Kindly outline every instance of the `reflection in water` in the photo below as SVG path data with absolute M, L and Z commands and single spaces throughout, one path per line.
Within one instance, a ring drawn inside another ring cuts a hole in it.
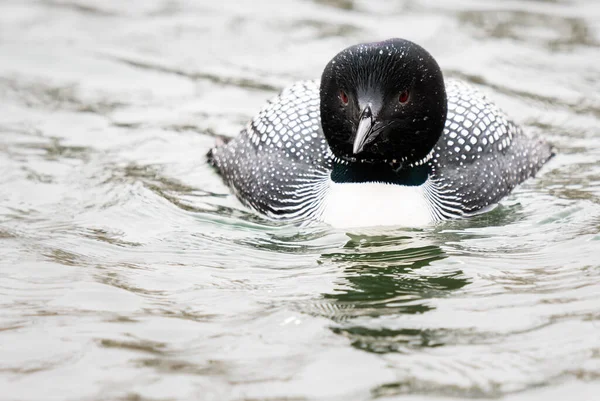
M 159 199 L 163 199 L 185 212 L 192 213 L 205 220 L 212 218 L 222 219 L 223 217 L 241 219 L 246 222 L 273 226 L 282 225 L 271 221 L 247 209 L 234 208 L 224 205 L 215 204 L 215 199 L 224 198 L 228 195 L 216 193 L 184 184 L 175 178 L 164 175 L 159 166 L 130 164 L 125 166 L 111 167 L 111 178 L 105 183 L 123 181 L 130 184 L 141 182 L 143 186 L 154 193 Z
M 442 345 L 438 330 L 406 328 L 397 328 L 403 315 L 426 313 L 433 309 L 430 300 L 436 298 L 443 298 L 468 284 L 461 270 L 442 267 L 436 268 L 432 263 L 443 260 L 447 257 L 439 246 L 427 244 L 423 241 L 408 235 L 379 236 L 351 235 L 351 240 L 346 243 L 342 252 L 325 254 L 322 258 L 338 265 L 343 269 L 343 278 L 338 282 L 334 291 L 323 295 L 324 299 L 330 302 L 322 307 L 336 324 L 332 329 L 335 333 L 348 337 L 354 347 L 376 353 L 398 352 L 409 347 L 430 347 Z M 375 321 L 384 315 L 395 320 L 394 328 L 388 328 Z
M 436 226 L 434 230 L 438 236 L 437 239 L 444 243 L 458 241 L 461 239 L 474 238 L 478 236 L 474 233 L 476 228 L 501 227 L 506 227 L 516 223 L 526 218 L 521 204 L 517 202 L 511 202 L 507 199 L 504 203 L 497 206 L 492 210 L 483 214 L 477 215 L 469 219 L 462 219 L 445 222 Z M 460 232 L 460 236 L 453 235 L 454 232 Z M 470 233 L 466 233 L 465 229 L 469 229 Z
M 355 1 L 353 0 L 314 0 L 315 3 L 338 8 L 346 10 L 350 10 L 354 8 L 354 5 Z
M 154 63 L 150 63 L 143 61 L 135 60 L 107 55 L 106 58 L 112 59 L 116 61 L 142 69 L 179 76 L 183 76 L 193 80 L 206 80 L 221 85 L 228 85 L 256 90 L 274 91 L 281 90 L 278 86 L 265 82 L 260 82 L 258 79 L 231 77 L 225 77 L 222 75 L 198 71 L 191 72 L 179 69 L 180 68 L 166 66 Z
M 504 39 L 509 38 L 513 40 L 538 43 L 547 46 L 549 50 L 567 50 L 577 46 L 588 46 L 595 47 L 599 45 L 594 37 L 586 21 L 581 18 L 572 18 L 528 11 L 495 11 L 466 11 L 458 13 L 458 19 L 466 26 L 472 26 L 477 35 L 492 38 L 499 38 Z

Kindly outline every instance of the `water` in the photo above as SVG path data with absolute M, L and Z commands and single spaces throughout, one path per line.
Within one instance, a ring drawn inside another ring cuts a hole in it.
M 600 6 L 595 1 L 383 1 L 321 0 L 185 2 L 181 1 L 4 0 L 0 5 L 0 373 L 0 400 L 357 400 L 361 399 L 406 400 L 504 398 L 508 400 L 596 399 L 600 389 Z M 203 159 L 216 135 L 233 135 L 279 88 L 298 79 L 318 78 L 328 58 L 347 45 L 397 36 L 414 40 L 433 52 L 446 74 L 474 82 L 531 133 L 547 138 L 559 152 L 536 179 L 525 183 L 495 211 L 471 220 L 450 222 L 418 230 L 377 228 L 342 231 L 323 226 L 304 229 L 270 223 L 241 207 Z

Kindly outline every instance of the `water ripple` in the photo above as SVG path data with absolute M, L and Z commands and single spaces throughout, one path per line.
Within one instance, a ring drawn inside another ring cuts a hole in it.
M 51 398 L 124 400 L 359 399 L 503 398 L 509 400 L 594 399 L 600 374 L 600 258 L 600 209 L 599 70 L 594 61 L 600 41 L 597 20 L 600 10 L 594 2 L 454 0 L 450 2 L 414 1 L 288 0 L 278 8 L 268 1 L 246 2 L 224 0 L 217 3 L 170 1 L 125 2 L 53 1 L 5 1 L 0 7 L 0 96 L 4 112 L 0 116 L 0 381 L 3 393 L 19 399 Z M 397 228 L 333 229 L 324 225 L 304 228 L 273 222 L 243 208 L 203 158 L 218 136 L 234 136 L 270 96 L 293 80 L 318 78 L 330 56 L 348 44 L 397 36 L 413 39 L 432 51 L 446 75 L 470 81 L 488 94 L 529 132 L 553 142 L 558 154 L 535 179 L 525 182 L 495 210 L 468 220 L 446 222 L 417 230 Z

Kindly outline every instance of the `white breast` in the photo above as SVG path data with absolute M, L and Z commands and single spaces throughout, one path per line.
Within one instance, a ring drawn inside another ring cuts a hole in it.
M 331 180 L 324 201 L 324 205 L 320 220 L 332 226 L 341 228 L 392 225 L 408 227 L 418 227 L 426 225 L 434 221 L 430 208 L 421 186 L 405 186 L 381 183 L 336 183 Z

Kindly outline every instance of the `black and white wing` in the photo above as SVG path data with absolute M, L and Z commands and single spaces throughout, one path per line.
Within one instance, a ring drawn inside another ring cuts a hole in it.
M 267 104 L 239 135 L 226 144 L 210 150 L 209 159 L 218 170 L 227 184 L 235 190 L 239 198 L 250 206 L 274 219 L 297 220 L 316 219 L 321 211 L 323 194 L 326 189 L 332 162 L 332 156 L 321 128 L 319 87 L 315 81 L 304 81 L 292 85 L 283 90 L 278 96 Z
M 432 203 L 437 218 L 444 219 L 470 216 L 488 209 L 509 193 L 518 184 L 535 174 L 553 154 L 551 146 L 538 140 L 529 138 L 497 107 L 471 85 L 455 80 L 447 80 L 448 113 L 444 131 L 435 147 L 431 163 L 433 174 L 427 185 L 426 192 Z

